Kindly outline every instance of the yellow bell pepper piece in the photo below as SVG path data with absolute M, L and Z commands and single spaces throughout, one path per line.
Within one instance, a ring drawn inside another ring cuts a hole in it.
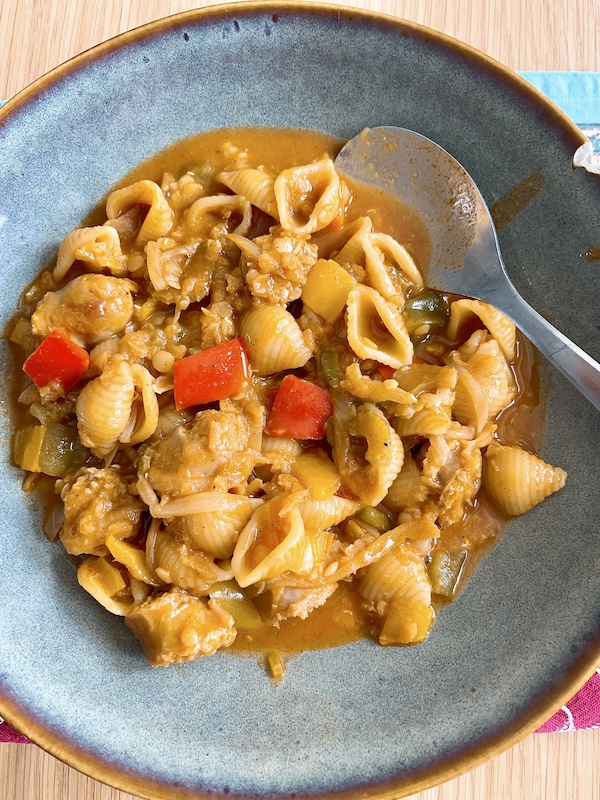
M 145 552 L 131 544 L 117 537 L 111 535 L 106 538 L 106 546 L 114 559 L 125 566 L 132 576 L 143 583 L 156 586 L 157 582 L 153 577 L 147 565 Z
M 105 608 L 115 615 L 126 616 L 133 607 L 133 603 L 125 591 L 128 587 L 118 568 L 103 557 L 98 557 L 90 555 L 80 565 L 77 572 L 77 578 L 80 585 Z
M 157 310 L 157 302 L 151 298 L 146 300 L 143 304 L 134 306 L 134 313 L 137 321 L 142 324 L 147 321 L 152 314 Z
M 42 448 L 47 431 L 47 425 L 30 425 L 15 434 L 13 442 L 13 458 L 17 465 L 22 469 L 31 472 L 41 472 L 40 457 Z
M 319 259 L 311 269 L 309 273 L 302 292 L 302 301 L 328 323 L 334 322 L 343 310 L 346 304 L 349 292 L 357 282 L 342 266 L 331 260 Z
M 388 608 L 379 639 L 380 643 L 384 646 L 419 643 L 425 639 L 434 620 L 434 610 L 430 605 L 403 597 L 401 593 L 397 593 L 392 599 Z
M 304 452 L 295 460 L 291 468 L 292 475 L 297 478 L 310 493 L 313 498 L 323 500 L 332 497 L 340 487 L 340 477 L 334 464 L 322 450 Z
M 285 666 L 281 654 L 277 651 L 272 651 L 267 654 L 267 664 L 270 675 L 275 680 L 282 680 L 285 672 Z
M 263 627 L 264 623 L 258 610 L 252 601 L 244 593 L 234 580 L 214 583 L 209 592 L 210 597 L 216 599 L 221 606 L 233 617 L 235 626 L 238 631 L 252 631 Z
M 102 557 L 89 556 L 80 566 L 78 572 L 85 573 L 89 583 L 112 599 L 113 598 L 128 587 L 118 568 L 109 562 L 106 558 Z

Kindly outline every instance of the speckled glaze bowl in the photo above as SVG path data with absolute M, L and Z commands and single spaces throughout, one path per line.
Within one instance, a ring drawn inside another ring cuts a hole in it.
M 427 641 L 418 647 L 384 649 L 368 641 L 294 657 L 280 686 L 274 685 L 254 659 L 221 654 L 178 668 L 151 670 L 131 633 L 78 588 L 73 563 L 41 535 L 39 507 L 21 493 L 19 471 L 8 465 L 11 427 L 6 420 L 0 434 L 0 712 L 36 742 L 74 767 L 130 792 L 154 798 L 229 796 L 262 797 L 398 797 L 447 779 L 509 746 L 543 721 L 583 682 L 600 656 L 600 549 L 598 545 L 600 416 L 565 380 L 546 371 L 547 428 L 542 456 L 569 471 L 568 487 L 511 525 L 456 603 L 444 610 Z M 138 162 L 177 139 L 201 130 L 230 125 L 266 125 L 311 128 L 350 138 L 364 126 L 402 125 L 434 139 L 465 165 L 491 204 L 532 174 L 545 177 L 539 195 L 499 235 L 509 274 L 528 301 L 595 357 L 600 358 L 598 318 L 598 266 L 581 255 L 599 243 L 600 180 L 571 166 L 572 155 L 584 138 L 569 120 L 519 77 L 470 48 L 418 25 L 335 6 L 262 2 L 215 7 L 156 22 L 103 44 L 50 73 L 7 104 L 0 114 L 0 318 L 6 323 L 24 287 L 51 258 L 59 243 L 117 179 Z

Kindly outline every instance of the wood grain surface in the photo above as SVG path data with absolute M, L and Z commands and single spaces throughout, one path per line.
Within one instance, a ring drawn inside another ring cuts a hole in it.
M 337 4 L 377 10 L 430 26 L 469 43 L 515 69 L 600 70 L 600 0 L 385 0 L 349 0 Z M 91 46 L 141 24 L 174 13 L 215 3 L 183 0 L 0 0 L 0 99 L 8 99 L 40 75 Z M 533 735 L 481 767 L 443 785 L 412 796 L 411 800 L 600 800 L 600 730 L 575 733 Z M 133 796 L 108 787 L 74 771 L 34 745 L 0 745 L 0 800 L 132 800 Z

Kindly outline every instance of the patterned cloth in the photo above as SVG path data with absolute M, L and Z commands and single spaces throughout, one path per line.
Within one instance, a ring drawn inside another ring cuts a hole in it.
M 600 160 L 600 73 L 527 72 L 521 74 L 549 97 L 575 120 L 579 120 L 578 125 L 591 140 L 596 157 Z M 570 701 L 540 727 L 538 733 L 573 731 L 600 727 L 600 667 L 589 681 Z M 0 717 L 0 742 L 25 743 L 29 741 L 14 729 Z

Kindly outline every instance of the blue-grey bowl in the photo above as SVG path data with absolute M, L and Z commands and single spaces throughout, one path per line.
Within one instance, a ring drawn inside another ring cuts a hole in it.
M 512 524 L 455 604 L 444 610 L 427 642 L 417 647 L 384 649 L 368 641 L 325 651 L 307 652 L 291 660 L 283 684 L 276 686 L 253 659 L 222 654 L 171 670 L 150 670 L 138 644 L 118 619 L 112 618 L 78 588 L 72 562 L 41 535 L 39 506 L 21 492 L 21 475 L 8 463 L 11 429 L 6 404 L 0 456 L 0 712 L 32 739 L 76 768 L 128 791 L 154 798 L 221 796 L 300 797 L 307 796 L 398 797 L 449 778 L 505 748 L 537 726 L 581 685 L 600 656 L 600 549 L 598 545 L 600 416 L 560 375 L 544 371 L 548 418 L 542 456 L 569 471 L 567 488 Z M 415 24 L 336 6 L 254 2 L 193 11 L 130 32 L 81 55 L 24 90 L 0 112 L 0 319 L 7 322 L 23 288 L 52 257 L 59 243 L 117 179 L 137 163 L 177 139 L 205 129 L 234 125 L 302 126 L 349 138 L 365 126 L 398 125 L 416 130 L 438 142 L 464 164 L 491 204 L 530 175 L 544 176 L 542 192 L 499 234 L 508 271 L 525 298 L 593 356 L 600 359 L 598 265 L 583 255 L 599 242 L 600 180 L 571 166 L 572 156 L 585 138 L 565 116 L 519 77 L 473 49 Z

